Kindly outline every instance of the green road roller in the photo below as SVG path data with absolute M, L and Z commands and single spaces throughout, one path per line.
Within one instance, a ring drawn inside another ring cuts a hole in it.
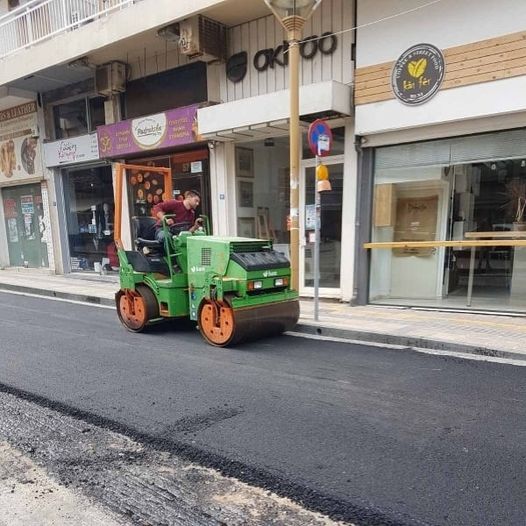
M 126 170 L 139 167 L 117 164 L 116 177 L 115 240 L 120 266 L 120 289 L 116 294 L 116 305 L 119 319 L 128 330 L 139 333 L 150 325 L 169 319 L 188 319 L 196 321 L 202 336 L 210 344 L 221 347 L 276 334 L 292 329 L 299 319 L 299 306 L 298 293 L 290 288 L 290 263 L 285 255 L 273 249 L 272 241 L 239 237 L 223 237 L 208 235 L 209 227 L 206 217 L 203 227 L 193 232 L 188 231 L 189 224 L 168 225 L 169 214 L 163 217 L 164 242 L 157 241 L 154 236 L 156 219 L 152 217 L 134 217 L 131 222 L 134 233 L 134 250 L 125 250 L 121 240 L 121 225 L 123 178 Z M 171 195 L 171 174 L 167 168 L 146 168 L 164 176 L 166 194 Z

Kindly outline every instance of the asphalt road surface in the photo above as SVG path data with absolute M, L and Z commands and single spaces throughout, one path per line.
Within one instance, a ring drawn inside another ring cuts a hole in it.
M 526 513 L 526 367 L 283 336 L 243 345 L 233 349 L 216 349 L 205 344 L 195 329 L 160 326 L 148 334 L 132 334 L 122 329 L 113 310 L 29 297 L 0 293 L 0 388 L 117 431 L 258 486 L 265 487 L 336 518 L 361 524 L 524 525 Z

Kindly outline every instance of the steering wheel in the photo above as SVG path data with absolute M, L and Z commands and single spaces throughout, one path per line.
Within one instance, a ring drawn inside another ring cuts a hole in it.
M 172 235 L 179 235 L 182 231 L 186 231 L 190 229 L 194 223 L 190 222 L 181 222 L 179 223 L 175 223 L 171 225 L 169 225 L 169 230 Z

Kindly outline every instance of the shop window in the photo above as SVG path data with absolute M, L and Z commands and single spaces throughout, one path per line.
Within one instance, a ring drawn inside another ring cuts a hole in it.
M 133 164 L 137 166 L 144 166 L 144 169 L 134 169 L 127 172 L 128 182 L 127 180 L 128 196 L 132 217 L 137 216 L 141 217 L 152 215 L 152 207 L 170 197 L 165 194 L 164 181 L 163 175 L 158 173 L 149 171 L 147 167 L 169 167 L 169 157 L 160 157 L 162 158 L 134 160 Z
M 320 233 L 319 262 L 319 286 L 325 288 L 336 288 L 340 287 L 341 269 L 342 210 L 343 196 L 343 163 L 328 165 L 330 175 L 331 191 L 325 192 L 320 192 L 320 222 L 321 226 Z M 314 287 L 315 223 L 314 219 L 315 213 L 315 194 L 316 176 L 314 167 L 307 167 L 305 173 L 305 252 L 304 285 L 308 287 Z
M 53 111 L 55 134 L 56 139 L 62 139 L 82 135 L 96 131 L 96 127 L 105 123 L 104 104 L 104 98 L 100 97 L 83 98 L 54 106 Z
M 128 82 L 125 94 L 126 118 L 133 118 L 144 115 L 153 114 L 175 108 L 207 101 L 207 65 L 203 62 L 197 62 Z
M 95 132 L 97 127 L 105 124 L 105 110 L 104 105 L 105 99 L 102 97 L 93 97 L 88 100 L 89 114 L 90 132 Z
M 287 226 L 287 221 L 290 205 L 289 146 L 289 137 L 282 137 L 271 140 L 260 141 L 241 144 L 236 149 L 236 183 L 238 212 L 237 223 L 237 232 L 240 237 L 257 237 L 263 239 L 272 239 L 278 249 L 288 253 L 289 234 Z
M 526 148 L 524 158 L 506 159 L 499 158 L 450 163 L 447 159 L 491 155 L 491 148 L 501 151 L 517 149 L 521 144 L 504 135 L 500 144 L 498 134 L 490 138 L 486 136 L 480 138 L 485 147 L 480 146 L 474 137 L 377 149 L 372 220 L 372 242 L 419 241 L 458 241 L 526 239 Z M 370 279 L 370 301 L 374 303 L 507 310 L 526 309 L 526 289 L 525 285 L 526 251 L 523 247 L 499 246 L 478 247 L 473 253 L 469 246 L 444 247 L 431 246 L 422 248 L 372 249 Z
M 131 216 L 151 216 L 153 207 L 161 201 L 171 198 L 181 198 L 187 190 L 195 190 L 201 194 L 201 203 L 195 213 L 207 215 L 212 225 L 209 183 L 209 155 L 207 149 L 197 149 L 161 157 L 133 160 L 133 165 L 144 166 L 144 169 L 133 169 L 128 172 L 128 198 L 131 205 Z M 148 171 L 148 166 L 167 167 L 171 169 L 173 195 L 168 197 L 165 193 L 162 175 Z
M 71 170 L 65 174 L 64 180 L 67 226 L 72 271 L 114 271 L 118 269 L 118 261 L 113 240 L 114 201 L 111 169 L 106 166 L 96 168 Z

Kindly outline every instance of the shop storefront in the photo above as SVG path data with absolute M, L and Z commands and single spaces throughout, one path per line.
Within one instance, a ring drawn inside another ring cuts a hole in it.
M 229 58 L 220 80 L 222 103 L 198 110 L 199 131 L 214 144 L 211 163 L 215 170 L 215 206 L 227 227 L 224 233 L 272 240 L 276 248 L 288 255 L 290 235 L 286 220 L 290 212 L 289 105 L 287 49 L 282 40 L 282 30 L 274 15 L 229 29 Z M 323 159 L 329 169 L 332 191 L 322 194 L 321 202 L 320 296 L 347 299 L 351 298 L 354 251 L 354 227 L 356 172 L 351 88 L 353 65 L 351 58 L 353 35 L 349 33 L 338 34 L 345 27 L 351 27 L 353 22 L 353 6 L 341 0 L 326 0 L 325 5 L 328 11 L 316 10 L 304 29 L 305 38 L 300 48 L 301 62 L 300 112 L 304 146 L 300 170 L 300 207 L 298 211 L 300 227 L 300 254 L 299 271 L 300 293 L 306 296 L 313 295 L 313 211 L 315 199 L 315 162 L 306 143 L 306 133 L 310 122 L 322 116 L 331 127 L 335 140 L 331 155 Z M 259 31 L 262 24 L 269 30 Z
M 289 255 L 289 234 L 287 222 L 290 210 L 289 136 L 283 136 L 263 140 L 237 143 L 235 149 L 235 175 L 237 222 L 237 235 L 272 240 L 275 248 Z M 345 127 L 341 126 L 333 129 L 334 144 L 331 156 L 323 160 L 329 170 L 332 190 L 321 194 L 320 286 L 328 296 L 340 287 L 343 204 L 343 188 L 345 159 L 344 150 Z M 304 134 L 304 139 L 300 181 L 300 229 L 301 249 L 303 263 L 300 278 L 303 290 L 307 291 L 313 287 L 313 262 L 314 252 L 313 235 L 314 231 L 315 173 L 316 162 L 311 153 Z
M 35 102 L 29 102 L 0 112 L 0 182 L 2 201 L 3 229 L 5 233 L 0 252 L 3 265 L 15 267 L 48 268 L 53 257 L 51 241 L 47 186 L 42 170 L 40 141 L 38 135 L 37 107 Z
M 526 195 L 526 103 L 521 95 L 525 86 L 523 43 L 525 35 L 520 16 L 510 17 L 509 12 L 524 13 L 524 2 L 506 0 L 498 8 L 489 0 L 481 0 L 479 11 L 468 8 L 460 17 L 457 7 L 442 3 L 398 19 L 390 19 L 391 7 L 386 1 L 378 8 L 372 8 L 369 2 L 358 0 L 359 21 L 355 94 L 356 117 L 355 126 L 360 153 L 360 185 L 358 241 L 360 247 L 355 285 L 357 303 L 383 304 L 501 312 L 526 311 L 526 239 L 524 223 Z M 377 45 L 377 32 L 367 21 L 384 16 L 382 47 Z M 412 8 L 411 2 L 403 0 L 399 8 Z M 491 11 L 492 25 L 483 24 Z M 468 28 L 464 23 L 467 15 L 472 20 Z M 447 19 L 448 31 L 443 30 Z
M 201 139 L 197 130 L 197 105 L 192 105 L 138 118 L 99 127 L 97 131 L 100 153 L 103 158 L 122 161 L 139 167 L 128 170 L 126 182 L 129 216 L 150 216 L 152 207 L 164 200 L 181 196 L 188 190 L 197 190 L 202 196 L 201 205 L 197 212 L 211 217 L 209 157 L 207 145 Z M 172 174 L 173 196 L 167 196 L 161 178 L 148 170 L 148 166 L 170 167 Z
M 46 164 L 50 169 L 54 169 L 57 182 L 56 186 L 60 191 L 60 202 L 63 210 L 61 227 L 67 234 L 61 238 L 65 272 L 89 271 L 102 272 L 110 272 L 118 270 L 118 261 L 113 240 L 113 225 L 114 201 L 111 166 L 100 161 L 96 134 L 89 134 L 44 144 L 44 148 Z
M 370 272 L 369 299 L 371 303 L 432 306 L 497 310 L 526 310 L 526 247 L 506 246 L 506 241 L 526 239 L 526 129 L 379 148 L 375 150 L 372 242 L 421 241 L 462 241 L 466 246 L 384 249 L 372 250 Z M 468 242 L 477 240 L 498 241 L 503 244 L 476 248 L 473 252 Z

